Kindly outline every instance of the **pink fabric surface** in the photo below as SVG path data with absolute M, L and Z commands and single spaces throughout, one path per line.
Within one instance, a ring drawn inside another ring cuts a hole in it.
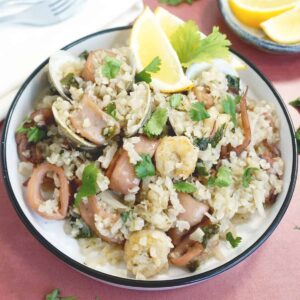
M 98 295 L 102 300 L 169 299 L 177 300 L 188 299 L 223 299 L 233 300 L 268 299 L 277 300 L 281 299 L 300 300 L 300 230 L 293 229 L 296 225 L 300 226 L 300 179 L 298 181 L 294 195 L 288 210 L 282 221 L 273 234 L 261 248 L 237 266 L 226 272 L 203 283 L 175 290 L 155 292 L 148 292 L 125 290 L 100 283 L 83 275 L 72 269 L 53 255 L 35 240 L 21 222 L 11 205 L 1 175 L 0 182 L 0 197 L 1 201 L 0 216 L 0 299 L 8 299 L 12 300 L 27 299 L 31 300 L 42 299 L 47 292 L 57 287 L 61 288 L 64 295 L 75 295 L 80 299 L 88 300 L 93 299 Z M 183 19 L 192 19 L 199 23 L 201 30 L 209 33 L 213 25 L 218 25 L 223 32 L 227 33 L 233 44 L 233 48 L 238 51 L 258 66 L 274 84 L 286 102 L 300 96 L 300 55 L 294 56 L 268 54 L 260 51 L 244 43 L 233 34 L 224 23 L 216 5 L 216 1 L 210 0 L 198 0 L 191 6 L 184 4 L 177 7 L 167 8 Z M 300 125 L 299 115 L 289 106 L 296 127 Z M 157 7 L 157 0 L 145 0 L 146 4 L 153 8 Z

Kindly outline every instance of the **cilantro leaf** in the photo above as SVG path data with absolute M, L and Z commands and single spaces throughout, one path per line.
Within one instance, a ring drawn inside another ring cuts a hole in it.
M 257 168 L 255 168 L 249 167 L 245 169 L 242 176 L 242 184 L 244 188 L 250 187 L 249 186 L 249 184 L 251 180 L 253 175 L 255 174 L 253 173 L 259 169 Z
M 71 296 L 65 297 L 61 297 L 60 294 L 60 289 L 56 288 L 58 289 L 55 289 L 50 293 L 46 295 L 45 300 L 76 300 L 76 297 Z
M 201 38 L 198 26 L 194 21 L 188 21 L 183 24 L 179 26 L 177 30 L 171 35 L 170 41 L 172 45 L 178 56 L 181 63 L 184 67 L 189 67 L 193 63 L 207 61 L 209 61 L 214 58 L 226 58 L 229 54 L 229 47 L 231 44 L 224 34 L 221 34 L 218 27 L 213 27 L 213 30 L 211 34 L 204 38 Z
M 223 100 L 222 104 L 223 106 L 224 112 L 230 115 L 231 119 L 232 123 L 233 122 L 235 128 L 237 125 L 236 108 L 236 102 L 232 97 L 228 96 L 227 99 Z
M 191 183 L 182 181 L 178 181 L 173 184 L 173 185 L 175 189 L 177 192 L 190 193 L 194 193 L 197 189 L 195 185 Z
M 212 148 L 215 148 L 219 142 L 220 142 L 223 137 L 225 128 L 225 122 L 216 132 L 212 138 L 211 136 L 209 143 L 211 144 Z
M 78 207 L 83 197 L 86 197 L 96 195 L 97 191 L 97 177 L 100 171 L 99 170 L 94 164 L 88 164 L 84 169 L 82 177 L 82 184 L 79 189 L 76 196 L 75 201 L 75 206 Z
M 240 86 L 240 78 L 238 77 L 227 74 L 226 76 L 228 88 L 228 91 L 234 94 L 239 94 Z
M 182 95 L 180 94 L 174 94 L 169 98 L 170 104 L 171 107 L 176 109 L 177 108 L 178 108 L 182 101 Z
M 289 102 L 289 104 L 295 108 L 300 112 L 300 97 L 299 97 L 293 101 Z
M 300 128 L 298 128 L 298 129 L 295 133 L 295 137 L 297 141 L 298 154 L 300 154 Z
M 218 169 L 217 176 L 215 177 L 210 177 L 208 181 L 208 186 L 215 187 L 227 187 L 231 185 L 233 181 L 232 178 L 231 171 L 228 167 L 224 166 L 222 166 Z
M 205 226 L 201 228 L 204 233 L 204 234 L 203 238 L 202 243 L 204 247 L 204 249 L 207 245 L 209 239 L 213 237 L 213 236 L 219 232 L 219 225 L 217 224 L 210 224 L 212 225 Z
M 196 165 L 196 175 L 199 176 L 208 176 L 209 174 L 206 168 L 203 163 L 199 162 Z
M 120 70 L 121 66 L 121 61 L 109 56 L 106 56 L 104 59 L 104 64 L 102 67 L 102 75 L 108 78 L 108 79 L 112 79 L 116 77 L 118 74 Z
M 228 232 L 226 235 L 226 240 L 231 244 L 232 248 L 236 248 L 242 240 L 242 239 L 243 238 L 239 237 L 234 238 L 231 232 Z
M 111 102 L 111 103 L 108 104 L 104 109 L 104 111 L 115 119 L 117 120 L 116 113 L 116 104 Z
M 79 84 L 76 79 L 74 73 L 68 73 L 67 75 L 60 80 L 61 84 L 67 88 L 70 89 L 70 87 L 72 87 L 79 88 Z
M 193 103 L 190 110 L 189 111 L 189 115 L 193 122 L 194 121 L 200 121 L 209 118 L 210 116 L 206 109 L 205 108 L 204 103 L 200 102 L 196 103 Z
M 36 143 L 40 141 L 46 137 L 47 135 L 46 131 L 43 129 L 35 126 L 33 127 L 23 127 L 27 120 L 26 120 L 17 128 L 16 132 L 21 133 L 25 133 L 27 137 L 29 142 Z
M 121 213 L 121 218 L 124 224 L 125 223 L 126 223 L 128 219 L 130 219 L 132 212 L 133 211 L 126 211 Z
M 143 81 L 147 83 L 151 83 L 152 81 L 151 74 L 149 73 L 155 73 L 159 72 L 161 63 L 161 59 L 157 56 L 140 72 L 135 75 L 135 82 L 139 82 Z
M 185 2 L 189 4 L 192 4 L 193 2 L 193 0 L 159 0 L 160 3 L 162 3 L 172 6 L 176 6 L 180 4 Z
M 144 127 L 144 133 L 150 138 L 154 137 L 155 136 L 159 136 L 162 132 L 166 124 L 168 118 L 168 114 L 167 109 L 163 108 L 157 108 L 151 116 L 150 118 Z
M 142 160 L 138 162 L 137 163 L 135 166 L 135 172 L 136 176 L 140 179 L 142 179 L 149 176 L 154 176 L 155 174 L 155 168 L 152 162 L 151 158 L 149 154 L 142 154 L 141 156 Z

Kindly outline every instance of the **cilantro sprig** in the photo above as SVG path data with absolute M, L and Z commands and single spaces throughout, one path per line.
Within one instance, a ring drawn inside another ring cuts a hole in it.
M 157 108 L 151 116 L 150 118 L 144 127 L 143 132 L 150 138 L 152 138 L 161 134 L 166 124 L 168 117 L 168 113 L 167 109 L 163 108 Z
M 255 172 L 259 169 L 258 168 L 248 167 L 244 170 L 242 177 L 242 184 L 244 188 L 250 187 L 249 186 L 249 185 Z
M 150 83 L 152 82 L 151 73 L 156 73 L 160 71 L 161 61 L 161 59 L 157 56 L 140 72 L 135 75 L 135 82 L 141 82 L 143 81 L 149 84 Z
M 82 184 L 79 189 L 75 198 L 75 206 L 78 207 L 83 197 L 86 197 L 96 195 L 97 191 L 97 177 L 100 171 L 94 164 L 89 164 L 84 168 L 82 176 Z
M 137 163 L 135 166 L 135 172 L 136 176 L 140 179 L 142 179 L 149 176 L 154 176 L 155 174 L 155 168 L 152 162 L 151 158 L 149 154 L 141 154 L 141 156 L 142 160 L 138 162 Z
M 188 193 L 192 193 L 196 192 L 197 189 L 195 185 L 191 183 L 183 181 L 178 181 L 173 184 L 173 185 L 176 191 L 179 192 Z
M 172 108 L 177 109 L 180 105 L 182 101 L 183 97 L 181 94 L 172 94 L 174 95 L 170 96 L 169 101 L 170 105 Z
M 111 102 L 111 103 L 108 104 L 104 109 L 104 111 L 115 119 L 117 120 L 116 113 L 116 104 Z
M 233 181 L 230 168 L 226 166 L 221 166 L 218 170 L 217 174 L 215 177 L 211 176 L 208 181 L 208 186 L 213 187 L 227 187 L 231 185 Z
M 234 128 L 235 127 L 237 126 L 237 122 L 236 111 L 237 100 L 230 96 L 226 96 L 228 97 L 222 102 L 223 108 L 225 113 L 230 115 L 232 123 L 234 124 Z
M 72 296 L 68 296 L 64 297 L 60 296 L 60 289 L 57 288 L 53 290 L 53 291 L 46 295 L 45 300 L 76 300 L 76 297 Z
M 209 61 L 215 58 L 224 58 L 228 57 L 229 53 L 229 47 L 231 44 L 225 35 L 220 32 L 218 27 L 213 27 L 211 34 L 204 38 L 201 37 L 198 26 L 195 22 L 190 20 L 179 26 L 177 30 L 173 33 L 170 39 L 172 45 L 176 52 L 183 67 L 188 67 L 192 64 L 198 62 Z
M 190 110 L 189 111 L 189 115 L 193 122 L 194 121 L 200 121 L 209 118 L 210 116 L 206 109 L 205 108 L 204 103 L 200 102 L 196 103 L 193 103 Z
M 234 238 L 232 233 L 230 232 L 229 231 L 226 235 L 226 239 L 230 244 L 233 247 L 231 248 L 236 248 L 242 240 L 242 238 L 238 236 L 235 238 Z
M 109 79 L 111 79 L 115 78 L 118 74 L 120 70 L 121 66 L 121 61 L 109 56 L 106 56 L 104 59 L 104 64 L 101 69 L 102 75 Z
M 46 137 L 47 135 L 46 131 L 43 129 L 35 126 L 25 127 L 24 128 L 24 124 L 28 121 L 26 120 L 17 128 L 16 132 L 26 134 L 27 137 L 29 142 L 36 143 L 40 141 Z

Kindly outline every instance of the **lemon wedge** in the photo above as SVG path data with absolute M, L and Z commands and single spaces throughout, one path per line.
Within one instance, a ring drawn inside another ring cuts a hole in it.
M 161 61 L 160 71 L 156 73 L 152 73 L 152 80 L 151 85 L 155 88 L 159 89 L 160 91 L 170 93 L 182 91 L 192 88 L 193 84 L 185 75 L 181 66 L 180 62 L 176 53 L 152 11 L 147 7 L 135 22 L 131 33 L 130 42 L 130 47 L 136 60 L 137 70 L 140 71 L 146 67 L 155 57 L 159 57 Z
M 173 33 L 177 30 L 178 26 L 179 26 L 184 23 L 184 21 L 161 7 L 157 7 L 155 11 L 155 15 L 161 27 L 169 39 Z M 246 65 L 242 62 L 242 60 L 231 54 L 228 59 L 228 63 L 236 70 L 244 70 L 246 69 Z M 202 33 L 200 33 L 204 39 L 206 35 Z
M 261 23 L 269 19 L 282 13 L 295 7 L 299 0 L 229 0 L 230 7 L 235 15 L 240 21 L 249 26 L 258 28 Z
M 291 44 L 300 42 L 300 6 L 297 7 L 284 13 L 270 19 L 260 24 L 262 28 L 268 37 L 276 42 L 284 44 Z

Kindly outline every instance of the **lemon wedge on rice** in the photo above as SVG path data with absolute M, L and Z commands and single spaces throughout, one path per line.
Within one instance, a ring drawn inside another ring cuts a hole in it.
M 299 0 L 229 0 L 230 6 L 235 16 L 243 23 L 250 26 L 259 28 L 260 24 L 261 23 L 288 10 L 294 8 Z
M 182 68 L 178 57 L 176 53 L 152 11 L 147 7 L 134 23 L 130 38 L 130 46 L 136 61 L 137 69 L 140 73 L 155 57 L 159 57 L 161 60 L 160 70 L 156 73 L 151 73 L 152 80 L 151 85 L 163 92 L 170 93 L 188 90 L 193 87 L 193 83 L 186 77 Z
M 184 22 L 183 20 L 172 14 L 163 8 L 162 7 L 158 7 L 155 11 L 155 15 L 159 22 L 161 27 L 169 39 L 171 37 L 173 33 L 177 30 L 178 26 L 182 25 Z M 234 55 L 230 55 L 228 59 L 228 63 L 236 70 L 242 70 L 246 69 L 246 65 L 238 58 Z M 200 33 L 204 39 L 206 35 L 202 33 Z
M 276 42 L 284 44 L 291 44 L 300 42 L 300 5 L 295 8 L 279 15 L 268 20 L 260 24 L 262 28 L 268 37 Z

